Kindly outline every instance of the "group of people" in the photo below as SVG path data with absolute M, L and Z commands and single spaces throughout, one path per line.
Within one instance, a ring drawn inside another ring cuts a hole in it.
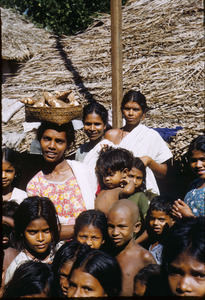
M 2 149 L 2 204 L 3 249 L 1 291 L 2 297 L 79 297 L 154 296 L 205 296 L 204 231 L 205 169 L 205 136 L 201 135 L 194 139 L 190 145 L 187 155 L 190 166 L 198 177 L 191 184 L 184 199 L 173 199 L 166 195 L 161 195 L 155 178 L 165 178 L 172 154 L 168 146 L 158 132 L 141 124 L 148 109 L 145 96 L 138 91 L 131 90 L 124 95 L 121 105 L 122 114 L 126 124 L 120 129 L 109 129 L 107 108 L 94 100 L 83 108 L 84 131 L 90 140 L 77 149 L 75 159 L 65 159 L 65 152 L 74 141 L 74 130 L 71 122 L 60 126 L 54 123 L 42 122 L 37 131 L 37 138 L 40 144 L 43 158 L 42 169 L 27 183 L 26 192 L 18 188 L 19 167 L 16 153 L 11 149 Z

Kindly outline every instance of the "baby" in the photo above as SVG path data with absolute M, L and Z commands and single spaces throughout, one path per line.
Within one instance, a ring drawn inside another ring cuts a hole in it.
M 131 152 L 125 149 L 119 148 L 115 148 L 109 147 L 109 148 L 101 150 L 99 157 L 96 164 L 96 170 L 98 177 L 100 185 L 101 190 L 97 196 L 95 203 L 95 209 L 101 210 L 106 214 L 111 205 L 117 201 L 121 198 L 125 198 L 128 197 L 135 192 L 135 184 L 133 180 L 130 180 L 128 184 L 126 184 L 124 188 L 120 186 L 122 179 L 126 177 L 128 173 L 131 169 L 133 165 L 134 158 Z

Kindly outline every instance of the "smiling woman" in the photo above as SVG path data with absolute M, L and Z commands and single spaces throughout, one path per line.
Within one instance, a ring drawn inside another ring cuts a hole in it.
M 74 130 L 71 122 L 60 126 L 53 123 L 43 122 L 39 128 L 37 133 L 37 137 L 40 143 L 43 157 L 44 159 L 44 164 L 42 170 L 35 175 L 30 181 L 27 186 L 27 192 L 30 197 L 36 195 L 44 197 L 49 197 L 53 202 L 56 208 L 60 221 L 65 226 L 62 226 L 61 238 L 66 239 L 71 237 L 73 233 L 73 227 L 69 225 L 74 225 L 75 219 L 83 210 L 94 208 L 94 198 L 96 187 L 96 178 L 93 170 L 86 169 L 78 162 L 65 159 L 64 154 L 66 149 L 69 148 L 74 139 Z

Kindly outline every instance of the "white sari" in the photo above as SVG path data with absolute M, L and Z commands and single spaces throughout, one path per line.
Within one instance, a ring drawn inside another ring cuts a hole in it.
M 143 125 L 139 124 L 138 126 L 134 128 L 131 132 L 122 139 L 118 146 L 126 149 L 132 151 L 135 157 L 149 156 L 155 161 L 160 164 L 166 161 L 172 157 L 172 153 L 158 132 Z M 146 169 L 146 186 L 147 190 L 151 189 L 155 193 L 159 194 L 159 190 L 156 181 L 155 177 L 151 169 L 148 166 Z

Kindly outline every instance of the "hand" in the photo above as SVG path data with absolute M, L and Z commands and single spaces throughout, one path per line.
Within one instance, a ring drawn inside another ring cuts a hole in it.
M 120 187 L 123 188 L 124 188 L 129 182 L 128 178 L 124 177 L 126 178 L 122 178 L 120 181 Z
M 148 165 L 152 162 L 152 158 L 148 156 L 142 156 L 144 157 L 140 157 L 140 158 L 144 164 L 146 168 L 148 166 L 150 166 Z
M 191 209 L 185 202 L 180 199 L 179 199 L 175 201 L 172 209 L 172 214 L 176 217 L 180 218 L 185 217 L 194 217 L 193 213 L 192 213 Z

